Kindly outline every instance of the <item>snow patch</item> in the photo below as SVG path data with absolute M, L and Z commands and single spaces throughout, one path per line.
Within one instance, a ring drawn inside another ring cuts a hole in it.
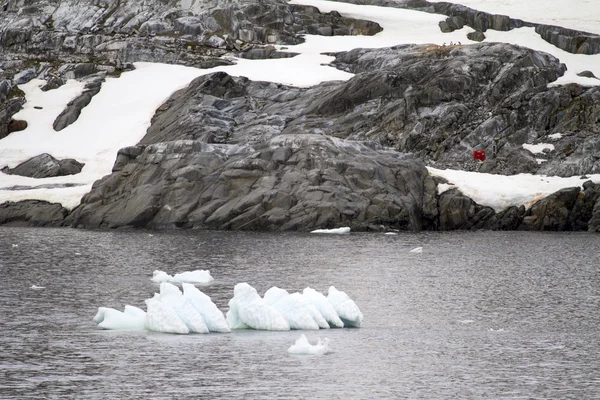
M 552 144 L 540 143 L 538 144 L 523 144 L 522 147 L 527 150 L 534 154 L 541 154 L 545 153 L 545 150 L 553 151 L 556 147 Z
M 351 229 L 352 228 L 346 227 L 340 227 L 342 228 L 328 229 L 319 229 L 311 231 L 311 233 L 322 234 L 346 234 L 350 233 Z

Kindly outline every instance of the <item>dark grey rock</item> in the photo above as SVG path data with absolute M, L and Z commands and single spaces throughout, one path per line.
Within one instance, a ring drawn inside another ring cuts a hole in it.
M 439 200 L 439 226 L 440 230 L 464 230 L 481 229 L 485 227 L 488 222 L 495 214 L 494 210 L 489 207 L 481 206 L 468 197 L 464 196 L 458 189 L 451 189 L 441 194 Z
M 594 74 L 594 73 L 588 70 L 584 71 L 583 71 L 577 74 L 578 76 L 592 78 L 598 79 Z
M 558 231 L 571 230 L 575 228 L 572 222 L 573 218 L 571 216 L 572 211 L 579 197 L 580 191 L 578 186 L 573 188 L 567 188 L 560 190 L 541 200 L 536 203 L 527 211 L 520 229 L 529 230 Z
M 17 74 L 13 77 L 13 81 L 15 85 L 19 85 L 24 84 L 32 80 L 32 79 L 36 78 L 37 75 L 35 70 L 33 69 L 27 69 Z
M 68 211 L 59 204 L 36 200 L 27 200 L 18 202 L 7 202 L 0 204 L 0 225 L 13 226 L 61 226 Z
M 84 165 L 73 159 L 58 160 L 48 154 L 42 154 L 26 161 L 14 168 L 13 169 L 5 168 L 1 171 L 7 174 L 23 176 L 33 178 L 45 178 L 59 176 L 72 175 L 80 172 Z
M 485 40 L 486 38 L 485 34 L 483 32 L 479 31 L 472 31 L 474 32 L 470 32 L 467 34 L 467 38 L 474 41 L 481 42 Z
M 60 131 L 73 123 L 78 119 L 81 112 L 91 101 L 94 96 L 100 92 L 102 83 L 104 79 L 103 75 L 102 75 L 87 83 L 83 92 L 78 96 L 67 104 L 66 108 L 56 119 L 53 124 L 54 131 Z

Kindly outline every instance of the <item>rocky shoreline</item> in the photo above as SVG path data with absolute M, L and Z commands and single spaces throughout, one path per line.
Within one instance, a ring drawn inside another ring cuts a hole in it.
M 57 204 L 34 200 L 0 203 L 0 226 L 67 226 L 90 229 L 140 228 L 157 229 L 299 230 L 350 226 L 354 231 L 418 230 L 577 230 L 600 231 L 600 185 L 582 179 L 583 187 L 562 189 L 527 208 L 513 206 L 499 212 L 475 202 L 456 189 L 438 193 L 439 178 L 430 175 L 427 166 L 509 175 L 523 173 L 568 176 L 600 173 L 600 89 L 571 85 L 547 87 L 565 72 L 565 67 L 554 56 L 513 45 L 486 42 L 469 46 L 404 45 L 375 50 L 359 49 L 334 54 L 333 67 L 357 74 L 346 82 L 327 82 L 306 89 L 233 77 L 221 72 L 198 77 L 188 87 L 177 92 L 156 111 L 150 128 L 139 144 L 118 151 L 112 173 L 97 181 L 78 207 L 70 211 Z M 87 81 L 85 92 L 71 102 L 54 124 L 57 131 L 74 122 L 100 88 L 105 77 L 127 71 L 135 61 L 172 62 L 198 67 L 230 62 L 220 56 L 243 53 L 248 58 L 279 58 L 268 43 L 298 43 L 302 32 L 321 35 L 376 34 L 382 28 L 375 23 L 343 17 L 335 12 L 320 14 L 316 8 L 271 1 L 258 4 L 233 2 L 222 8 L 199 3 L 186 12 L 173 12 L 170 2 L 155 2 L 148 8 L 116 2 L 84 11 L 85 1 L 72 0 L 58 6 L 51 0 L 26 12 L 12 0 L 0 15 L 3 57 L 0 78 L 0 139 L 10 134 L 16 122 L 11 118 L 25 103 L 15 84 L 36 77 L 48 79 L 50 90 L 73 78 Z M 459 5 L 413 0 L 372 3 L 449 15 L 440 29 L 457 29 L 466 24 L 484 33 L 487 29 L 508 30 L 531 23 L 478 12 Z M 553 27 L 536 25 L 543 38 L 570 52 L 592 54 L 600 52 L 596 36 L 575 31 L 556 34 Z M 27 165 L 28 176 L 58 170 L 65 161 L 42 158 L 38 165 Z M 553 143 L 553 150 L 535 156 L 522 147 L 523 143 Z M 484 162 L 473 162 L 472 149 L 494 147 L 494 154 Z

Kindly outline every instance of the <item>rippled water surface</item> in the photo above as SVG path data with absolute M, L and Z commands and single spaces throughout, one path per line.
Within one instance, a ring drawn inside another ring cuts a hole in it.
M 0 228 L 0 398 L 136 398 L 140 399 L 191 398 L 228 399 L 244 398 L 371 399 L 527 398 L 572 399 L 600 398 L 600 235 L 499 232 L 398 234 L 353 234 L 342 236 L 215 232 L 95 232 L 75 230 Z M 246 281 L 262 294 L 273 285 L 295 292 L 309 286 L 325 292 L 331 284 L 350 294 L 366 316 L 362 328 L 306 332 L 309 339 L 328 337 L 334 353 L 323 356 L 292 356 L 286 352 L 301 332 L 238 331 L 233 333 L 179 336 L 146 332 L 114 332 L 98 330 L 92 320 L 99 305 L 121 309 L 127 304 L 141 306 L 159 288 L 149 280 L 156 268 L 172 273 L 200 268 L 210 270 L 216 282 L 202 288 L 224 312 L 236 283 Z M 423 246 L 423 254 L 408 253 L 415 246 Z M 29 289 L 32 285 L 45 286 L 39 290 Z

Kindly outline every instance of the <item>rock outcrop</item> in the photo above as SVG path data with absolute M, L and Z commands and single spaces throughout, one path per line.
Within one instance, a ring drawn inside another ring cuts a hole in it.
M 44 178 L 69 175 L 78 174 L 85 165 L 73 159 L 68 159 L 58 160 L 48 154 L 42 154 L 26 161 L 11 169 L 7 167 L 3 168 L 0 172 L 11 175 L 16 175 L 33 178 Z
M 13 226 L 23 226 L 56 227 L 62 225 L 68 213 L 68 211 L 59 204 L 36 200 L 27 200 L 18 202 L 8 202 L 0 204 L 0 225 Z

